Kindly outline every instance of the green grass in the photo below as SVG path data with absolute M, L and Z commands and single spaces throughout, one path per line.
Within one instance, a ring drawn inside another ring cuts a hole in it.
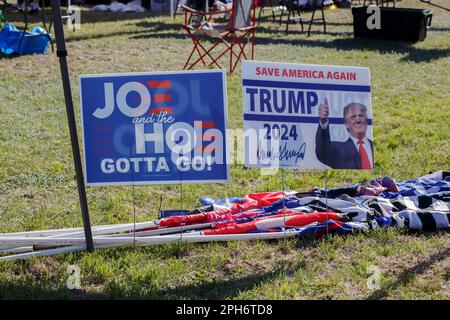
M 391 229 L 371 233 L 317 240 L 295 240 L 163 245 L 150 247 L 100 250 L 92 254 L 79 253 L 0 264 L 0 298 L 62 298 L 259 299 L 450 299 L 450 237 L 449 233 L 413 234 Z M 319 25 L 314 25 L 311 37 L 299 33 L 299 26 L 292 26 L 290 35 L 285 36 L 283 27 L 265 20 L 257 33 L 256 60 L 362 66 L 371 68 L 376 168 L 374 172 L 330 171 L 328 184 L 332 186 L 365 181 L 372 178 L 387 175 L 399 180 L 415 177 L 436 170 L 449 168 L 450 71 L 450 13 L 433 7 L 433 23 L 426 40 L 416 44 L 352 39 L 351 12 L 347 10 L 326 11 L 329 34 L 323 36 Z M 0 60 L 0 232 L 6 232 L 81 226 L 81 218 L 57 56 L 50 54 Z M 182 16 L 175 19 L 150 13 L 138 14 L 96 14 L 82 10 L 82 29 L 73 33 L 66 30 L 70 69 L 78 124 L 79 119 L 78 74 L 173 70 L 181 69 L 190 47 L 190 42 L 181 29 Z M 139 222 L 155 218 L 162 196 L 165 209 L 179 209 L 179 186 L 136 187 L 134 200 L 130 187 L 87 188 L 92 224 L 124 223 L 133 221 L 133 201 Z M 282 188 L 280 175 L 262 177 L 256 169 L 244 169 L 242 165 L 231 165 L 232 184 L 226 185 L 193 185 L 184 187 L 184 209 L 196 207 L 198 196 L 225 197 Z M 239 68 L 236 73 L 228 76 L 229 128 L 242 128 L 240 73 Z M 286 172 L 286 187 L 302 191 L 314 186 L 323 186 L 323 173 L 294 170 Z M 82 291 L 72 292 L 66 288 L 67 267 L 73 263 L 81 268 Z M 381 272 L 381 289 L 373 291 L 366 287 L 369 266 L 377 266 Z M 401 6 L 428 7 L 417 0 L 399 2 Z M 447 5 L 445 0 L 435 0 L 436 4 Z M 304 13 L 306 21 L 311 13 Z

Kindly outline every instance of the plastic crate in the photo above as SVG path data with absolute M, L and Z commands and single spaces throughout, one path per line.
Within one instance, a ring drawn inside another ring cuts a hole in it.
M 432 11 L 428 9 L 398 8 L 394 8 L 380 7 L 381 18 L 381 29 L 372 29 L 372 30 L 367 27 L 367 20 L 374 13 L 367 13 L 367 6 L 352 7 L 354 34 L 355 37 L 371 38 L 375 39 L 396 40 L 414 42 L 422 41 L 426 38 L 427 28 L 431 25 L 432 15 Z

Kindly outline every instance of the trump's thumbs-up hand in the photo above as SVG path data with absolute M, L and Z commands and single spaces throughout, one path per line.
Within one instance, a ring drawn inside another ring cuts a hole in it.
M 326 124 L 328 121 L 329 113 L 329 109 L 328 102 L 327 98 L 325 98 L 323 103 L 319 105 L 319 120 L 322 125 Z

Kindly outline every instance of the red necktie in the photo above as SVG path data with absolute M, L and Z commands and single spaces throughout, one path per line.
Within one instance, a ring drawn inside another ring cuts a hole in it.
M 362 140 L 359 140 L 358 142 L 359 146 L 359 150 L 361 166 L 361 169 L 368 170 L 372 169 L 371 168 L 370 162 L 367 154 L 365 149 L 363 145 L 364 144 Z

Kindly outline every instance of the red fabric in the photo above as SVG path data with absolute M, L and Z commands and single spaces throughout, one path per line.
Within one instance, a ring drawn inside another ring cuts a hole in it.
M 204 236 L 205 235 L 209 235 L 230 234 L 242 234 L 247 233 L 253 231 L 257 229 L 255 223 L 256 222 L 247 222 L 249 223 L 245 223 L 234 225 L 226 226 L 221 228 L 215 229 L 207 229 L 203 231 Z
M 224 221 L 213 223 L 211 227 L 213 229 L 219 229 L 225 227 L 231 226 L 233 225 L 237 225 L 238 223 L 234 220 L 226 220 L 228 221 Z
M 280 221 L 278 227 L 282 227 L 284 225 L 288 227 L 298 227 L 307 225 L 316 222 L 326 222 L 327 220 L 339 220 L 339 216 L 332 212 L 325 212 L 303 213 L 295 212 L 288 209 L 284 209 L 283 212 L 272 216 L 262 217 L 249 222 L 238 224 L 233 221 L 214 226 L 213 229 L 208 229 L 203 231 L 203 235 L 235 234 L 241 234 L 253 231 L 258 230 L 258 222 L 286 217 L 286 221 Z
M 290 217 L 286 222 L 286 226 L 291 227 L 298 227 L 307 225 L 316 222 L 323 223 L 321 222 L 325 222 L 328 220 L 339 220 L 339 216 L 334 213 L 330 212 L 328 214 L 325 212 L 316 212 L 314 213 L 308 213 L 299 215 L 294 217 Z
M 344 225 L 344 223 L 339 221 L 333 221 L 333 223 L 328 225 L 328 232 L 329 232 L 338 228 Z M 318 232 L 316 236 L 319 237 L 321 237 L 327 234 L 327 230 L 325 227 L 322 231 Z
M 283 192 L 266 192 L 264 193 L 259 193 L 249 194 L 245 197 L 247 197 L 258 201 L 261 206 L 267 206 L 276 201 L 280 200 L 287 195 Z
M 285 196 L 284 192 L 266 192 L 264 193 L 259 193 L 249 194 L 245 196 L 242 202 L 233 204 L 230 208 L 225 208 L 216 210 L 209 212 L 190 215 L 169 217 L 160 221 L 159 225 L 162 227 L 173 227 L 183 225 L 197 224 L 231 219 L 233 214 L 244 212 L 250 210 L 261 208 L 263 206 L 267 206 L 276 201 L 280 200 Z M 255 213 L 252 213 L 253 216 Z
M 162 227 L 174 227 L 184 225 L 197 224 L 202 223 L 206 223 L 207 221 L 206 213 L 200 213 L 198 214 L 182 216 L 174 216 L 160 221 L 159 224 Z
M 359 150 L 361 163 L 361 169 L 370 170 L 371 168 L 370 162 L 366 151 L 363 145 L 363 141 L 360 139 L 358 142 L 359 146 Z

